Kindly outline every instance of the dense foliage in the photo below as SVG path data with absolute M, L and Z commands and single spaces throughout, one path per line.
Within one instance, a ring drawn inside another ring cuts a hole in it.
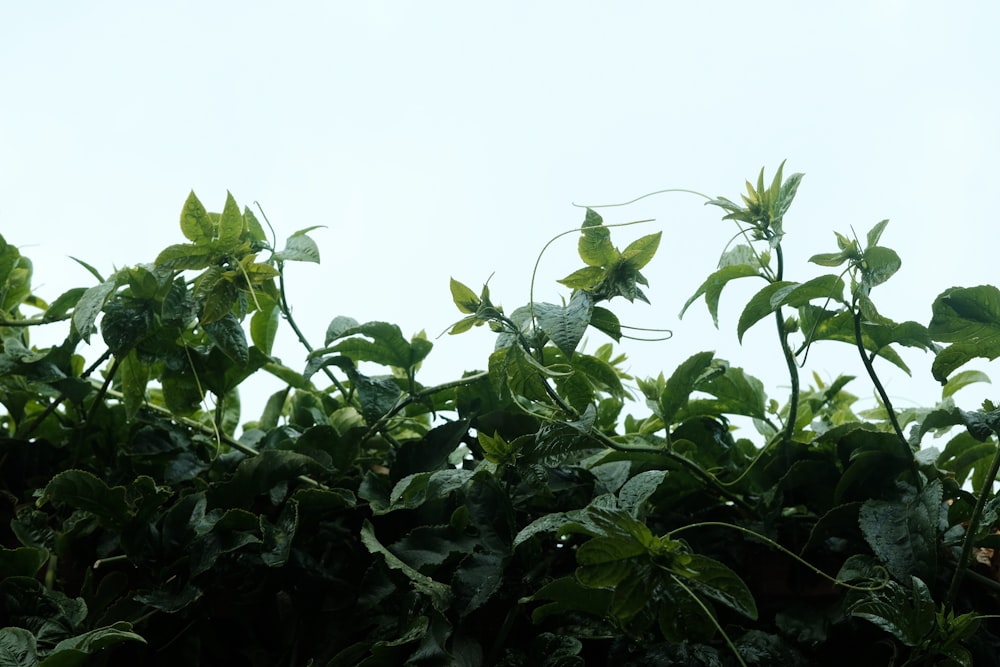
M 862 239 L 837 233 L 837 250 L 810 259 L 832 271 L 798 282 L 784 276 L 783 224 L 802 177 L 778 171 L 770 185 L 761 176 L 740 201 L 709 199 L 739 231 L 685 309 L 703 298 L 717 324 L 721 292 L 734 279 L 762 285 L 738 315 L 738 336 L 770 319 L 776 334 L 775 360 L 789 369 L 790 393 L 771 398 L 760 381 L 709 351 L 697 351 L 666 375 L 629 378 L 611 342 L 587 352 L 580 345 L 590 327 L 618 342 L 624 329 L 609 306 L 617 298 L 645 300 L 643 269 L 658 250 L 659 234 L 641 236 L 619 249 L 598 212 L 587 209 L 577 244 L 583 267 L 560 281 L 567 291 L 563 304 L 531 302 L 507 313 L 489 293 L 452 280 L 451 297 L 463 316 L 449 330 L 456 335 L 484 325 L 496 336 L 495 351 L 454 382 L 425 387 L 418 374 L 433 345 L 422 333 L 407 339 L 395 324 L 333 317 L 320 348 L 313 348 L 296 325 L 285 297 L 284 263 L 320 260 L 309 229 L 294 233 L 280 250 L 253 213 L 228 197 L 221 213 L 209 213 L 192 193 L 179 221 L 186 242 L 165 248 L 153 263 L 122 268 L 107 278 L 85 263 L 97 284 L 68 291 L 48 304 L 31 290 L 32 264 L 9 241 L 0 240 L 0 512 L 0 666 L 71 665 L 543 665 L 999 665 L 997 535 L 1000 412 L 991 403 L 970 412 L 955 407 L 953 393 L 984 375 L 961 368 L 972 358 L 1000 356 L 1000 291 L 991 286 L 949 289 L 935 299 L 930 323 L 890 321 L 878 311 L 871 293 L 899 269 L 900 257 L 881 243 L 885 220 Z M 875 365 L 891 363 L 908 371 L 899 347 L 931 351 L 943 401 L 925 409 L 894 410 Z M 859 376 L 801 385 L 801 366 L 810 346 L 833 341 L 857 348 Z M 255 420 L 241 424 L 239 388 L 264 372 L 284 383 Z M 302 364 L 284 366 L 272 352 L 279 326 L 290 326 L 306 350 Z M 33 326 L 68 326 L 64 343 L 39 349 L 28 341 Z M 870 384 L 881 398 L 879 409 L 857 412 L 847 385 Z M 85 341 L 107 351 L 89 366 L 79 352 Z M 940 449 L 923 445 L 928 434 L 942 436 Z

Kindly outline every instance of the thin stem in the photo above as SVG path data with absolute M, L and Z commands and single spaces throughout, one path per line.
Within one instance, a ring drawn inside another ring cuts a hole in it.
M 59 407 L 67 398 L 66 394 L 60 393 L 59 397 L 50 403 L 46 408 L 31 424 L 23 433 L 21 437 L 26 439 L 38 428 L 41 423 Z M 112 356 L 110 350 L 106 350 L 97 361 L 96 361 L 81 374 L 81 379 L 86 379 L 102 364 Z
M 970 557 L 976 535 L 981 521 L 984 508 L 990 493 L 993 482 L 1000 471 L 1000 446 L 998 448 L 985 479 L 985 483 L 979 494 L 973 511 L 970 517 L 962 545 L 961 553 L 951 580 L 944 603 L 945 609 L 949 611 L 952 609 Z M 1000 437 L 1000 433 L 996 434 Z
M 912 450 L 904 435 L 888 395 L 874 369 L 871 358 L 866 353 L 862 332 L 862 313 L 855 302 L 853 311 L 855 342 L 865 368 L 887 412 L 891 424 L 899 440 L 906 457 L 909 461 L 913 470 L 915 483 L 919 486 L 920 482 L 916 460 Z
M 5 318 L 0 318 L 0 327 L 26 327 L 42 325 L 63 321 L 71 318 L 73 314 L 67 314 L 59 317 L 48 318 L 46 317 L 17 320 L 13 320 Z

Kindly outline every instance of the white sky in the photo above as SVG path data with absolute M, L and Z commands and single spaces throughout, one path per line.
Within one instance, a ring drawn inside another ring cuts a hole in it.
M 836 250 L 833 231 L 865 233 L 877 220 L 891 218 L 883 240 L 904 259 L 900 274 L 872 295 L 886 316 L 928 322 L 932 299 L 947 286 L 998 283 L 991 193 L 997 182 L 1000 3 L 873 2 L 284 2 L 94 2 L 4 3 L 0 14 L 0 233 L 34 260 L 39 294 L 47 299 L 93 279 L 66 256 L 78 256 L 108 273 L 116 266 L 151 261 L 164 246 L 182 241 L 177 214 L 192 187 L 210 210 L 220 210 L 228 188 L 242 205 L 260 200 L 282 240 L 297 229 L 316 224 L 323 265 L 291 264 L 287 275 L 296 316 L 318 346 L 329 320 L 337 315 L 399 323 L 407 336 L 423 328 L 433 337 L 461 316 L 449 301 L 449 275 L 477 289 L 492 272 L 493 297 L 510 311 L 527 301 L 531 265 L 547 240 L 584 219 L 573 203 L 613 203 L 671 186 L 737 199 L 745 180 L 788 159 L 786 171 L 807 173 L 786 223 L 787 279 L 804 281 L 824 271 L 804 261 L 812 254 Z M 762 283 L 733 287 L 723 296 L 719 333 L 700 303 L 678 322 L 679 308 L 709 273 L 734 228 L 694 196 L 674 194 L 603 212 L 608 223 L 655 216 L 657 223 L 612 232 L 620 248 L 641 234 L 664 230 L 662 249 L 647 270 L 651 307 L 611 303 L 626 324 L 674 329 L 670 342 L 627 346 L 632 369 L 643 376 L 666 372 L 696 351 L 711 349 L 764 379 L 772 395 L 783 401 L 783 363 L 769 324 L 750 330 L 740 351 L 734 330 L 743 303 Z M 486 363 L 492 335 L 479 328 L 462 336 L 439 338 L 421 376 L 426 383 L 446 381 Z M 900 406 L 937 400 L 928 354 L 907 353 L 916 381 L 886 370 L 888 388 Z M 543 261 L 536 298 L 553 301 L 566 292 L 551 282 L 578 267 L 574 236 L 555 243 Z M 870 386 L 849 347 L 814 351 L 809 366 L 828 379 L 843 371 L 860 375 L 850 388 L 872 404 Z M 303 364 L 287 337 L 278 354 L 293 368 Z M 970 409 L 990 390 L 966 389 L 957 396 Z M 590 347 L 605 340 L 594 331 Z

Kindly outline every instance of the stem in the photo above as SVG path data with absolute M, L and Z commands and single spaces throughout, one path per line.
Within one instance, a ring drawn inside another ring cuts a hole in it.
M 980 493 L 968 524 L 962 545 L 961 553 L 944 602 L 945 609 L 951 611 L 958 593 L 974 543 L 982 517 L 983 511 L 993 483 L 1000 471 L 1000 448 L 999 446 L 986 477 L 986 481 Z M 1000 433 L 996 434 L 1000 437 Z
M 914 476 L 915 483 L 920 486 L 919 472 L 915 457 L 902 431 L 889 397 L 876 373 L 864 346 L 861 326 L 862 322 L 862 315 L 859 308 L 854 303 L 854 325 L 855 341 L 865 368 L 886 409 L 891 424 L 905 453 L 905 457 L 910 463 Z
M 293 317 L 287 300 L 284 277 L 284 267 L 283 262 L 278 261 L 279 285 L 279 307 L 284 317 L 289 324 L 299 341 L 308 352 L 312 353 L 314 349 L 297 324 Z M 348 392 L 341 382 L 336 378 L 328 367 L 322 367 L 324 373 L 341 394 L 346 398 L 348 396 Z
M 15 320 L 4 318 L 0 318 L 0 327 L 26 327 L 42 325 L 63 321 L 71 318 L 72 314 L 67 314 L 59 317 L 47 318 L 46 317 Z
M 775 312 L 777 328 L 783 353 L 789 373 L 791 385 L 791 394 L 789 404 L 789 412 L 785 427 L 784 442 L 791 442 L 794 433 L 797 416 L 800 388 L 798 369 L 795 359 L 794 352 L 789 344 L 788 334 L 782 309 L 779 307 Z M 775 246 L 775 253 L 777 266 L 774 278 L 775 282 L 781 281 L 783 277 L 783 252 L 780 243 Z

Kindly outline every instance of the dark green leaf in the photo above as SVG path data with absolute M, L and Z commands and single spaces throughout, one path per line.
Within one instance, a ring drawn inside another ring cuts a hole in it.
M 241 366 L 246 366 L 249 362 L 249 350 L 244 332 L 241 324 L 233 313 L 227 312 L 220 318 L 210 322 L 203 323 L 204 329 L 210 340 L 229 358 Z
M 798 286 L 798 284 L 787 281 L 778 281 L 767 285 L 750 299 L 741 314 L 737 329 L 738 337 L 741 343 L 744 334 L 751 326 L 775 311 L 780 306 L 772 304 L 772 300 L 776 295 L 780 295 L 783 290 L 791 286 Z
M 459 565 L 452 578 L 451 587 L 454 598 L 454 607 L 461 618 L 467 616 L 487 602 L 499 589 L 502 584 L 506 557 L 495 553 L 474 553 L 465 557 Z
M 104 305 L 116 287 L 116 282 L 113 278 L 105 282 L 87 289 L 77 303 L 73 313 L 72 322 L 76 331 L 85 342 L 89 342 L 89 337 L 95 330 L 94 324 Z
M 291 553 L 292 543 L 299 525 L 298 502 L 291 498 L 286 504 L 276 522 L 272 523 L 263 516 L 260 517 L 260 529 L 263 540 L 261 558 L 267 567 L 281 567 L 287 562 Z
M 926 585 L 921 579 L 915 576 L 906 576 L 903 583 L 910 583 L 909 590 L 893 581 L 888 582 L 885 587 L 869 592 L 865 596 L 851 603 L 848 610 L 850 615 L 866 619 L 894 636 L 907 646 L 916 646 L 925 640 L 934 628 L 936 606 Z
M 126 415 L 129 419 L 133 418 L 145 402 L 146 398 L 145 392 L 149 377 L 149 367 L 144 361 L 140 360 L 135 350 L 131 349 L 121 361 L 118 372 L 121 379 Z
M 912 574 L 924 579 L 933 579 L 937 561 L 937 538 L 942 512 L 942 487 L 939 480 L 934 480 L 915 496 L 903 501 L 868 500 L 862 506 L 859 516 L 859 523 L 865 538 L 875 553 L 894 577 L 901 582 L 906 582 Z
M 34 577 L 45 563 L 49 561 L 49 553 L 46 549 L 33 547 L 22 547 L 11 549 L 0 547 L 0 577 L 17 576 Z
M 685 577 L 686 582 L 696 591 L 739 612 L 751 620 L 757 620 L 757 610 L 754 598 L 742 579 L 728 567 L 713 559 L 699 554 L 690 554 L 686 563 L 674 572 Z
M 0 630 L 0 665 L 7 667 L 38 667 L 37 641 L 34 635 L 29 631 L 20 627 L 5 627 Z
M 594 306 L 591 313 L 590 325 L 607 335 L 617 342 L 621 340 L 622 331 L 618 317 L 610 311 L 602 307 Z
M 366 519 L 361 527 L 360 534 L 361 541 L 372 554 L 378 554 L 382 555 L 388 567 L 402 572 L 411 582 L 417 591 L 428 596 L 435 609 L 444 612 L 450 605 L 452 592 L 449 586 L 440 583 L 420 573 L 402 561 L 382 545 L 375 536 L 372 524 Z
M 263 296 L 258 296 L 261 307 L 252 317 L 250 326 L 251 340 L 266 355 L 271 355 L 275 338 L 278 330 L 281 316 L 281 311 L 276 302 Z
M 573 293 L 568 305 L 562 306 L 545 303 L 540 303 L 533 305 L 540 327 L 553 342 L 568 358 L 572 357 L 577 346 L 582 339 L 587 327 L 591 322 L 593 307 L 593 299 L 586 291 L 578 290 Z
M 106 483 L 89 472 L 81 470 L 69 470 L 58 474 L 49 481 L 38 501 L 39 506 L 49 501 L 57 505 L 65 505 L 91 513 L 104 523 L 111 526 L 122 526 L 129 518 L 129 510 L 125 495 L 126 489 L 122 486 L 109 487 Z

